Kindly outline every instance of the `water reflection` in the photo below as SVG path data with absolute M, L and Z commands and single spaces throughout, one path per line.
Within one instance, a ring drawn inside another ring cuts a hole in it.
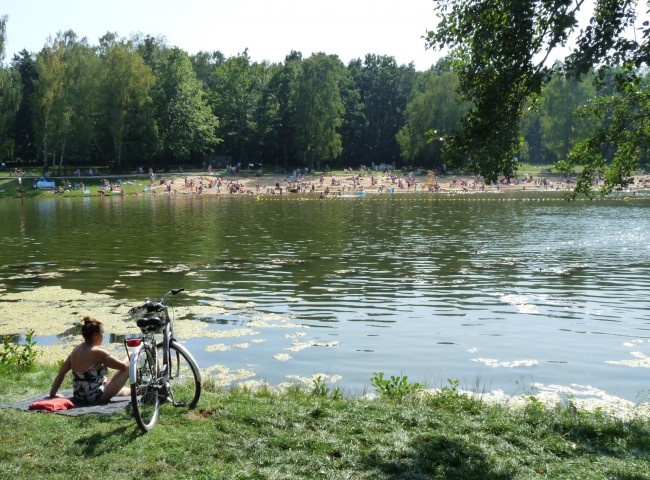
M 59 334 L 56 335 L 57 338 L 66 338 L 71 337 L 80 336 L 82 331 L 81 324 L 79 324 L 65 330 Z M 112 343 L 116 337 L 115 334 L 110 334 L 110 342 Z

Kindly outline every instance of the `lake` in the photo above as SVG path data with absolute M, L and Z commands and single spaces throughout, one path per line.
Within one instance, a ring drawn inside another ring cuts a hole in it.
M 206 372 L 232 372 L 236 378 L 277 384 L 320 374 L 330 385 L 354 395 L 373 391 L 369 380 L 375 372 L 408 376 L 409 380 L 438 388 L 455 378 L 465 389 L 512 394 L 552 392 L 610 400 L 614 397 L 637 402 L 647 400 L 650 359 L 650 195 L 640 193 L 601 200 L 566 202 L 560 194 L 537 192 L 441 195 L 433 194 L 363 195 L 320 200 L 315 197 L 224 197 L 195 195 L 49 199 L 3 200 L 1 204 L 0 297 L 56 285 L 132 305 L 172 288 L 184 287 L 188 293 L 173 298 L 171 304 L 190 309 L 176 324 L 199 326 L 201 334 L 180 326 L 177 332 Z M 78 313 L 53 326 L 57 334 L 37 336 L 37 343 L 67 343 L 75 332 L 69 328 L 94 305 L 78 303 Z M 44 302 L 42 308 L 54 312 L 58 305 Z M 119 340 L 122 327 L 113 327 L 112 337 Z

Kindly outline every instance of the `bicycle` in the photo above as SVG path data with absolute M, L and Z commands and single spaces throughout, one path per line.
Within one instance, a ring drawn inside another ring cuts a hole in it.
M 175 295 L 185 290 L 181 288 L 168 291 L 159 299 L 152 301 L 148 299 L 141 305 L 130 309 L 129 313 L 143 334 L 124 339 L 129 358 L 129 377 L 131 392 L 131 403 L 134 416 L 138 425 L 143 432 L 151 430 L 157 422 L 161 403 L 169 403 L 176 407 L 195 408 L 201 393 L 201 376 L 196 362 L 188 350 L 178 343 L 173 334 L 173 327 L 167 304 L 167 298 L 171 295 Z M 162 334 L 162 341 L 157 341 L 157 335 Z

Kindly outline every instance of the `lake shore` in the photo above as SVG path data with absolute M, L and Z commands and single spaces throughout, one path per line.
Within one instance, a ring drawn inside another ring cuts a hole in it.
M 283 393 L 270 389 L 218 388 L 206 381 L 196 410 L 163 405 L 157 426 L 145 435 L 140 433 L 128 409 L 109 417 L 94 415 L 75 417 L 7 408 L 0 409 L 0 453 L 5 478 L 87 478 L 90 472 L 102 472 L 102 478 L 117 479 L 152 477 L 163 479 L 194 478 L 343 478 L 389 480 L 398 478 L 511 479 L 550 478 L 647 478 L 650 431 L 646 418 L 618 419 L 599 412 L 590 413 L 577 408 L 573 402 L 549 407 L 530 395 L 519 408 L 461 394 L 453 385 L 437 392 L 408 394 L 406 388 L 390 387 L 376 400 L 348 397 L 326 382 L 315 382 L 302 388 L 295 387 Z M 22 400 L 48 391 L 56 368 L 37 367 L 33 371 L 5 372 L 0 376 L 0 401 L 5 402 Z
M 557 174 L 536 172 L 522 173 L 515 179 L 488 185 L 480 177 L 465 175 L 437 175 L 432 172 L 419 171 L 407 173 L 394 170 L 380 171 L 364 170 L 342 170 L 323 173 L 307 173 L 296 170 L 288 174 L 246 170 L 240 172 L 228 170 L 216 172 L 174 172 L 166 173 L 68 177 L 51 177 L 47 179 L 56 188 L 38 189 L 34 187 L 39 177 L 24 177 L 21 185 L 16 176 L 0 177 L 0 197 L 16 198 L 21 196 L 20 186 L 26 198 L 56 195 L 61 196 L 136 196 L 154 194 L 192 194 L 226 196 L 251 195 L 257 196 L 300 195 L 331 198 L 339 196 L 374 194 L 428 193 L 435 194 L 527 192 L 550 192 L 571 193 L 575 186 L 575 181 Z M 639 174 L 625 192 L 650 191 L 650 175 Z
M 155 176 L 147 181 L 148 185 L 141 193 L 185 194 L 248 195 L 269 195 L 308 194 L 331 197 L 354 194 L 429 193 L 451 193 L 520 191 L 571 192 L 575 186 L 575 180 L 556 175 L 540 176 L 525 174 L 517 179 L 510 181 L 503 180 L 497 184 L 487 185 L 480 177 L 449 175 L 438 176 L 430 172 L 426 174 L 405 173 L 394 171 L 361 171 L 330 172 L 321 174 L 300 173 L 296 171 L 288 175 L 282 174 L 268 174 L 236 173 L 223 176 L 210 173 L 175 174 Z M 626 190 L 633 191 L 650 189 L 650 175 L 636 176 L 634 183 Z

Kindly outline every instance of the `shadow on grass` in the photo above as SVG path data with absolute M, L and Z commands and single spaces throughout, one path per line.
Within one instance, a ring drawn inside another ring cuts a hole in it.
M 416 478 L 423 475 L 429 475 L 436 478 L 465 479 L 504 480 L 514 478 L 516 472 L 499 469 L 490 463 L 481 451 L 469 444 L 453 440 L 443 436 L 435 436 L 430 438 L 420 439 L 412 445 L 414 454 L 395 458 L 383 458 L 372 452 L 366 459 L 369 468 L 376 468 L 380 470 L 389 478 L 398 479 L 412 477 Z
M 123 448 L 126 443 L 132 441 L 141 436 L 141 433 L 134 424 L 121 426 L 105 432 L 96 432 L 90 435 L 80 437 L 75 442 L 81 449 L 80 454 L 87 457 L 100 456 L 113 452 L 117 449 Z

